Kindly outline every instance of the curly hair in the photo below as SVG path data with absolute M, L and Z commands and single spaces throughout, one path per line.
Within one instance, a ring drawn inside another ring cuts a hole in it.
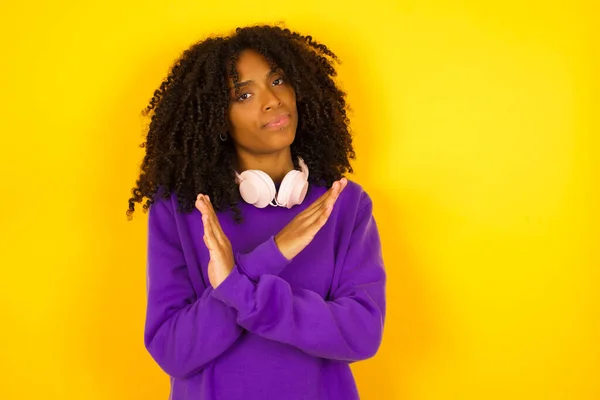
M 297 100 L 298 125 L 291 151 L 296 169 L 298 155 L 303 158 L 310 170 L 310 181 L 329 187 L 347 172 L 353 172 L 349 160 L 355 158 L 347 113 L 346 94 L 336 84 L 333 79 L 337 74 L 332 64 L 340 61 L 332 51 L 312 38 L 277 26 L 260 25 L 237 28 L 231 36 L 210 37 L 191 46 L 178 58 L 142 113 L 151 118 L 145 142 L 140 145 L 146 151 L 126 214 L 131 220 L 136 202 L 141 203 L 146 198 L 143 208 L 146 213 L 158 194 L 167 200 L 174 192 L 178 202 L 178 212 L 189 212 L 193 210 L 198 193 L 208 194 L 217 211 L 232 209 L 238 223 L 243 219 L 237 205 L 241 198 L 235 179 L 234 165 L 236 154 L 232 140 L 223 141 L 219 138 L 228 136 L 228 114 L 231 98 L 228 82 L 238 83 L 237 60 L 243 51 L 249 49 L 259 52 L 272 67 L 279 67 L 295 91 Z

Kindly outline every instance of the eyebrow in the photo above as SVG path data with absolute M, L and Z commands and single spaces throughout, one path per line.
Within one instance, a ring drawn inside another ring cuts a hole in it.
M 235 89 L 239 89 L 250 84 L 254 82 L 253 80 L 247 80 L 249 81 L 239 82 L 236 84 L 234 86 Z M 280 68 L 273 68 L 267 73 L 265 77 L 267 78 L 275 74 L 280 73 L 282 72 Z

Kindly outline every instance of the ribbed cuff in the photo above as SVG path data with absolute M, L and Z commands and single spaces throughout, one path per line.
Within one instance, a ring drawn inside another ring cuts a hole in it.
M 261 275 L 266 274 L 278 275 L 290 262 L 281 252 L 275 242 L 274 235 L 250 252 L 245 254 L 236 254 L 236 263 L 239 267 L 252 281 L 257 282 Z
M 254 308 L 255 299 L 254 298 L 254 293 L 255 285 L 250 281 L 248 277 L 240 272 L 238 266 L 235 266 L 225 280 L 210 293 L 213 297 L 234 308 L 237 310 L 239 315 L 242 316 L 249 314 Z

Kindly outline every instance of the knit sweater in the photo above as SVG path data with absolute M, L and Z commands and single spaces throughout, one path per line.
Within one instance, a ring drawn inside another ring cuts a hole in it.
M 149 212 L 147 280 L 147 309 L 144 339 L 149 354 L 170 378 L 172 400 L 196 399 L 203 400 L 333 399 L 350 400 L 360 398 L 349 364 L 375 356 L 381 343 L 385 316 L 385 290 L 386 276 L 382 258 L 380 240 L 370 197 L 357 183 L 350 181 L 339 197 L 327 222 L 307 247 L 290 261 L 283 257 L 273 238 L 298 214 L 325 192 L 327 188 L 312 184 L 303 204 L 291 208 L 269 207 L 262 209 L 243 203 L 239 204 L 244 219 L 241 224 L 235 222 L 231 211 L 217 213 L 222 228 L 232 245 L 235 263 L 232 271 L 215 290 L 210 286 L 207 270 L 210 255 L 203 241 L 203 226 L 201 212 L 177 213 L 177 199 L 174 194 L 168 199 L 156 199 Z

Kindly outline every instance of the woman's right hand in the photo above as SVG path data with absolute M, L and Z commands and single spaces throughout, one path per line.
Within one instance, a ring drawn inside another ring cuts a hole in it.
M 333 207 L 341 192 L 347 186 L 347 179 L 343 178 L 334 182 L 331 188 L 306 209 L 300 213 L 275 236 L 275 241 L 280 251 L 286 259 L 291 260 L 311 243 L 318 231 L 324 226 L 332 212 Z

